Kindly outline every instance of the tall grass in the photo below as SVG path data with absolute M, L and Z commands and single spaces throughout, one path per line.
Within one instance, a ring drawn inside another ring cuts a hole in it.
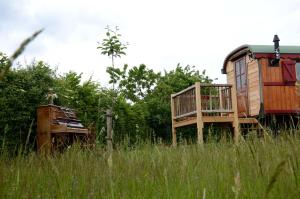
M 145 144 L 133 149 L 119 146 L 114 152 L 110 161 L 107 153 L 100 147 L 93 150 L 82 150 L 75 145 L 62 154 L 57 154 L 50 157 L 42 157 L 33 152 L 26 156 L 22 155 L 12 158 L 5 156 L 0 156 L 0 198 L 298 198 L 300 194 L 300 139 L 295 136 L 285 136 L 274 139 L 268 136 L 264 139 L 250 138 L 237 145 L 230 143 L 222 143 L 209 142 L 202 147 L 195 145 L 180 145 L 176 147 L 168 147 L 161 144 Z

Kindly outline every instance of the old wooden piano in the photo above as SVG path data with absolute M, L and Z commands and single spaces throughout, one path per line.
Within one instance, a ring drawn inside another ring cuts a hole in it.
M 48 154 L 52 152 L 57 150 L 61 151 L 65 149 L 73 143 L 78 142 L 83 146 L 92 146 L 95 140 L 95 136 L 91 129 L 85 128 L 77 117 L 75 111 L 71 109 L 51 104 L 47 105 L 42 105 L 37 108 L 37 148 L 39 152 Z

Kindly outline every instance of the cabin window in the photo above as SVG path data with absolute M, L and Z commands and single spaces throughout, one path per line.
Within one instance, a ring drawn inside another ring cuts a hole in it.
M 238 113 L 244 115 L 248 115 L 248 102 L 247 83 L 247 67 L 245 57 L 242 57 L 242 58 L 236 61 L 235 62 L 235 71 L 236 85 L 237 99 Z
M 236 80 L 236 84 L 237 90 L 245 90 L 247 86 L 246 71 L 246 66 L 245 59 L 243 58 L 235 62 L 235 70 Z
M 297 81 L 300 81 L 300 62 L 297 62 L 296 65 L 296 75 Z

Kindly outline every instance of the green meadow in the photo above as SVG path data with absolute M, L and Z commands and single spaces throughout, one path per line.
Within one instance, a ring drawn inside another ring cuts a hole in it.
M 124 198 L 262 198 L 300 198 L 300 141 L 297 135 L 285 135 L 274 138 L 267 136 L 261 139 L 249 138 L 236 145 L 229 142 L 218 142 L 210 141 L 202 146 L 194 144 L 189 145 L 182 143 L 176 147 L 172 147 L 161 144 L 141 144 L 132 149 L 124 145 L 116 146 L 112 156 L 108 155 L 104 148 L 99 146 L 91 150 L 84 150 L 75 145 L 68 149 L 63 153 L 58 153 L 47 157 L 39 155 L 33 151 L 26 155 L 21 152 L 15 157 L 11 157 L 3 150 L 0 159 L 0 198 Z

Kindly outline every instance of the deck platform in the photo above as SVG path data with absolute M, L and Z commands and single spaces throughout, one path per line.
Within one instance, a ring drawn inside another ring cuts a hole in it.
M 204 123 L 232 123 L 234 120 L 234 118 L 232 117 L 210 116 L 205 116 L 207 117 L 202 117 L 203 124 Z M 174 121 L 174 127 L 176 128 L 190 125 L 197 124 L 197 117 L 190 117 L 190 118 L 180 121 Z M 240 124 L 258 124 L 258 122 L 256 118 L 238 118 L 239 125 Z
M 237 111 L 236 93 L 233 85 L 227 84 L 200 84 L 200 82 L 196 82 L 195 84 L 175 94 L 171 95 L 172 128 L 173 145 L 177 144 L 176 132 L 176 128 L 182 127 L 195 124 L 197 125 L 197 139 L 199 144 L 203 144 L 203 128 L 205 123 L 225 123 L 229 124 L 233 127 L 234 135 L 234 141 L 238 142 L 240 135 L 240 130 L 239 128 L 240 124 L 258 124 L 258 121 L 254 118 L 239 118 Z

